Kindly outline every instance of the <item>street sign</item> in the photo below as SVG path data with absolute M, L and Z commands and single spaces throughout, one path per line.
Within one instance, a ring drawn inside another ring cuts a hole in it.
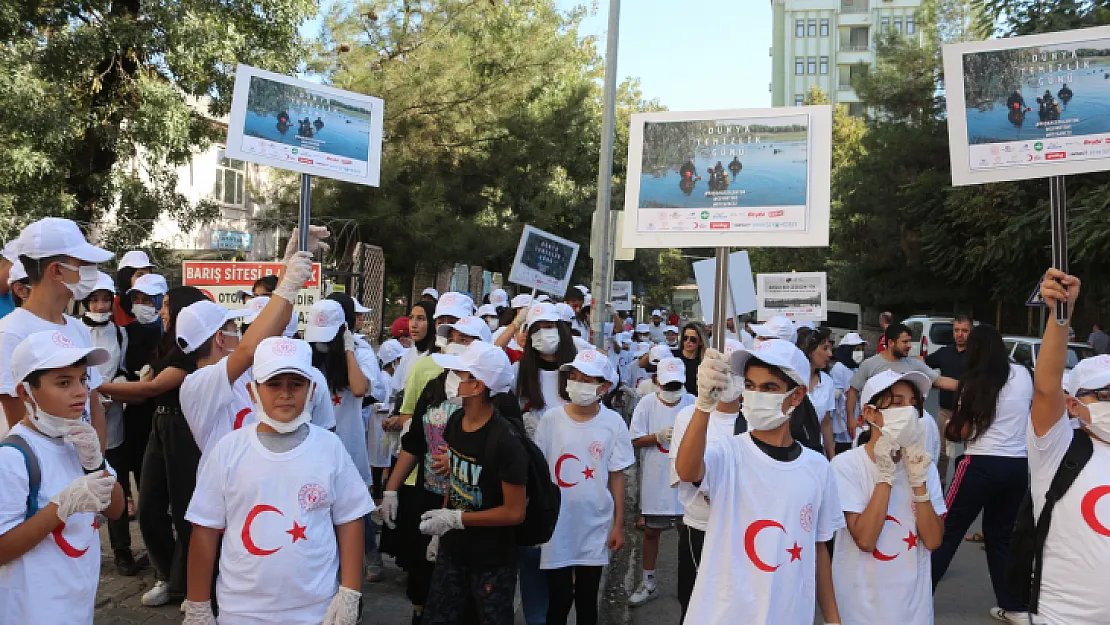
M 775 316 L 783 316 L 794 321 L 825 321 L 827 317 L 827 285 L 825 272 L 790 272 L 792 273 L 757 274 L 758 296 L 758 320 L 765 321 Z
M 612 284 L 611 294 L 609 302 L 612 304 L 614 309 L 618 311 L 632 311 L 632 304 L 633 282 L 629 281 L 614 281 Z
M 212 232 L 211 239 L 211 248 L 221 250 L 250 250 L 251 246 L 252 238 L 251 234 L 245 232 L 217 229 Z
M 530 226 L 525 225 L 509 277 L 510 282 L 528 288 L 562 297 L 566 292 L 579 250 L 578 244 Z
M 1047 307 L 1047 304 L 1041 295 L 1040 290 L 1041 283 L 1039 280 L 1032 293 L 1027 300 L 1025 305 L 1028 307 Z
M 183 261 L 183 285 L 196 287 L 213 301 L 229 309 L 243 308 L 244 304 L 239 294 L 242 291 L 250 291 L 256 281 L 263 277 L 281 274 L 284 264 L 277 262 L 239 262 L 207 261 Z M 298 294 L 294 308 L 298 315 L 298 323 L 303 329 L 308 310 L 322 298 L 321 287 L 322 264 L 314 263 L 312 276 Z

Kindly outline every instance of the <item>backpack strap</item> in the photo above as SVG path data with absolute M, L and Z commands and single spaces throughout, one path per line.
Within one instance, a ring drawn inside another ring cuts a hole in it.
M 1051 482 L 1045 498 L 1045 502 L 1036 524 L 1034 535 L 1034 558 L 1033 575 L 1029 606 L 1029 613 L 1037 613 L 1043 562 L 1043 552 L 1051 522 L 1051 516 L 1055 505 L 1066 493 L 1085 466 L 1093 454 L 1093 443 L 1088 433 L 1082 430 L 1074 430 L 1073 438 Z
M 0 447 L 10 447 L 19 451 L 23 456 L 28 476 L 29 491 L 25 516 L 25 520 L 29 519 L 38 512 L 38 497 L 41 484 L 41 465 L 33 449 L 25 439 L 18 434 L 8 434 L 0 443 Z

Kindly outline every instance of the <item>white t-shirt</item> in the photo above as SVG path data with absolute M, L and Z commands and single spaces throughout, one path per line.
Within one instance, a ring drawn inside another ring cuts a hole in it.
M 522 409 L 531 413 L 536 419 L 540 419 L 550 410 L 561 407 L 567 403 L 558 393 L 558 382 L 559 372 L 555 370 L 542 370 L 538 371 L 541 393 L 544 400 L 544 406 L 540 408 L 528 405 L 527 399 L 523 397 L 520 398 Z M 514 364 L 514 380 L 519 380 L 519 362 Z
M 209 528 L 224 529 L 216 588 L 221 624 L 300 624 L 321 622 L 328 606 L 338 589 L 339 556 L 334 526 L 358 520 L 374 509 L 373 501 L 343 446 L 334 434 L 310 424 L 309 436 L 294 449 L 280 454 L 267 450 L 258 439 L 256 424 L 224 436 L 202 459 L 195 490 L 185 516 L 189 522 Z
M 692 405 L 686 407 L 676 415 L 669 454 L 670 485 L 677 487 L 679 500 L 684 509 L 683 516 L 683 524 L 703 532 L 707 529 L 709 517 L 709 501 L 705 494 L 691 483 L 680 481 L 675 466 L 679 448 L 693 415 L 694 407 Z M 707 445 L 716 438 L 733 438 L 739 413 L 723 413 L 715 410 L 710 413 L 706 435 Z
M 854 371 L 838 361 L 833 364 L 829 374 L 834 383 L 836 404 L 836 408 L 833 413 L 833 429 L 836 442 L 843 443 L 852 442 L 847 427 L 849 418 L 847 414 L 847 392 L 850 387 L 850 381 Z M 854 421 L 855 417 L 850 417 Z
M 71 624 L 92 624 L 96 591 L 100 574 L 101 550 L 95 515 L 90 512 L 72 515 L 49 536 L 23 555 L 0 568 L 0 622 L 13 625 L 58 623 Z M 40 510 L 75 479 L 84 475 L 77 453 L 72 444 L 44 436 L 21 423 L 12 428 L 12 433 L 21 435 L 35 452 L 41 468 L 41 478 L 38 502 Z M 0 452 L 0 536 L 24 522 L 29 484 L 24 456 L 16 449 L 1 447 Z
M 350 455 L 354 464 L 367 486 L 372 484 L 367 443 L 367 425 L 363 418 L 362 397 L 355 397 L 349 388 L 341 391 L 331 393 L 331 399 L 335 415 L 336 427 L 335 431 Z M 355 354 L 358 364 L 364 375 L 371 381 L 372 390 L 377 378 L 377 358 L 371 349 L 356 348 Z
M 408 374 L 413 364 L 428 353 L 419 351 L 414 347 L 407 350 L 401 358 L 396 367 L 392 378 L 393 394 L 400 394 L 403 390 L 407 381 Z
M 228 356 L 218 362 L 198 369 L 186 376 L 180 387 L 180 403 L 183 415 L 203 455 L 225 435 L 246 425 L 257 422 L 253 409 L 253 405 L 247 390 L 248 372 L 241 376 L 232 384 L 228 379 Z
M 1056 503 L 1045 544 L 1039 607 L 1039 615 L 1047 625 L 1103 625 L 1110 622 L 1110 603 L 1106 599 L 1106 580 L 1110 565 L 1110 498 L 1102 496 L 1110 492 L 1110 446 L 1092 437 L 1093 454 L 1065 495 Z M 1074 428 L 1065 415 L 1042 437 L 1038 438 L 1032 426 L 1028 427 L 1028 453 L 1034 518 L 1038 518 L 1044 506 L 1047 490 L 1074 436 Z
M 811 624 L 815 618 L 816 550 L 826 548 L 815 543 L 828 541 L 845 525 L 830 464 L 823 456 L 804 447 L 796 460 L 783 462 L 772 459 L 757 447 L 748 433 L 726 438 L 716 438 L 708 444 L 705 456 L 705 476 L 700 487 L 712 502 L 699 571 L 684 623 L 694 625 L 721 623 Z
M 643 448 L 641 452 L 641 513 L 649 515 L 675 516 L 683 514 L 683 507 L 678 497 L 678 489 L 671 486 L 670 463 L 670 447 L 657 442 L 655 446 Z M 684 392 L 676 406 L 666 406 L 656 393 L 646 396 L 637 403 L 631 422 L 630 435 L 633 440 L 675 425 L 675 418 L 685 407 L 694 405 L 695 397 Z
M 10 366 L 14 350 L 26 337 L 38 332 L 51 331 L 60 331 L 78 347 L 93 347 L 92 338 L 87 326 L 81 321 L 68 315 L 64 315 L 65 325 L 50 323 L 20 307 L 0 319 L 0 363 L 4 363 L 0 368 L 0 395 L 17 396 Z M 89 389 L 96 389 L 102 382 L 101 374 L 96 367 L 89 367 Z M 88 405 L 86 405 L 86 415 L 84 420 L 88 421 Z
M 310 422 L 319 427 L 330 430 L 334 430 L 336 423 L 334 412 L 326 378 L 320 370 L 314 367 L 310 371 L 315 387 L 311 401 L 312 418 Z
M 941 447 L 941 440 L 936 420 L 936 418 L 931 414 L 927 410 L 921 419 L 921 424 L 925 432 L 925 449 L 930 455 L 935 466 L 938 461 Z
M 641 380 L 636 388 L 636 392 L 639 397 L 642 398 L 646 397 L 655 393 L 660 389 L 654 382 L 652 378 L 648 377 Z
M 904 625 L 933 625 L 933 604 L 931 570 L 931 552 L 925 548 L 917 533 L 911 487 L 903 465 L 898 463 L 885 521 L 874 552 L 865 552 L 859 549 L 847 527 L 840 529 L 837 534 L 833 559 L 833 578 L 837 602 L 843 623 L 886 623 Z M 831 463 L 836 480 L 837 493 L 844 513 L 862 513 L 870 502 L 879 472 L 863 446 L 838 455 Z M 935 466 L 930 466 L 926 484 L 934 511 L 943 516 L 947 511 L 938 473 Z
M 602 406 L 598 414 L 587 422 L 575 422 L 562 407 L 549 409 L 537 427 L 534 441 L 547 459 L 552 475 L 561 489 L 561 505 L 558 521 L 550 541 L 542 546 L 540 569 L 554 569 L 577 565 L 604 566 L 609 560 L 607 541 L 613 523 L 614 501 L 608 485 L 609 473 L 622 470 L 634 464 L 635 458 L 628 429 L 619 414 Z
M 1008 457 L 1026 457 L 1026 431 L 1030 418 L 1030 411 L 1033 392 L 1033 384 L 1031 376 L 1024 366 L 1011 363 L 1009 379 L 1000 391 L 997 399 L 995 416 L 991 426 L 974 441 L 968 443 L 964 453 L 968 455 L 986 455 Z
M 823 420 L 826 414 L 835 412 L 836 406 L 836 387 L 830 375 L 822 371 L 818 372 L 819 380 L 818 385 L 809 390 L 808 396 L 815 410 L 819 422 Z
M 86 326 L 89 331 L 93 346 L 104 348 L 110 355 L 109 360 L 96 367 L 102 379 L 110 381 L 115 378 L 119 371 L 126 353 L 127 343 L 127 334 L 119 330 L 110 320 L 103 326 Z M 105 449 L 114 449 L 123 443 L 124 438 L 123 407 L 123 402 L 111 402 L 104 405 L 106 425 L 105 444 Z

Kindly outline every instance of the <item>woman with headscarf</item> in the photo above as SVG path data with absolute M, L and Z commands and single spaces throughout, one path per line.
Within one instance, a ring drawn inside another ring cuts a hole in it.
M 135 250 L 126 253 L 121 257 L 115 278 L 118 294 L 115 298 L 112 323 L 121 328 L 135 320 L 132 310 L 132 298 L 129 292 L 140 276 L 153 273 L 153 266 L 146 252 Z

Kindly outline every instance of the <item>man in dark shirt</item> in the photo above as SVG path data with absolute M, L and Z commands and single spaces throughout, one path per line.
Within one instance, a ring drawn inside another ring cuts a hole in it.
M 1094 324 L 1091 333 L 1088 338 L 1088 343 L 1095 351 L 1097 355 L 1101 355 L 1110 353 L 1110 335 L 1101 329 L 1100 324 Z
M 967 345 L 967 341 L 972 325 L 972 320 L 965 314 L 956 317 L 953 323 L 954 344 L 946 346 L 925 357 L 924 362 L 931 368 L 940 370 L 943 376 L 959 380 L 964 372 L 964 355 Z M 946 424 L 953 413 L 955 398 L 955 392 L 942 390 L 939 394 L 939 407 L 938 426 L 941 433 L 945 431 Z M 948 450 L 952 443 L 942 440 L 937 466 L 942 483 L 946 482 L 947 468 L 949 460 Z

